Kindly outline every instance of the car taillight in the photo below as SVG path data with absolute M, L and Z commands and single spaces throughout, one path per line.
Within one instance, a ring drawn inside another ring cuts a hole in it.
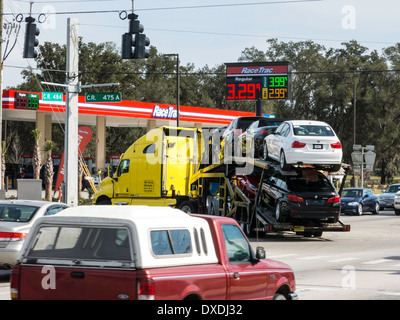
M 303 143 L 298 141 L 294 141 L 292 144 L 292 148 L 302 148 L 306 146 L 306 143 Z
M 138 295 L 138 300 L 154 300 L 155 298 L 155 287 L 154 280 L 150 279 L 138 279 L 137 285 Z
M 337 203 L 341 201 L 340 198 L 340 196 L 336 196 L 329 198 L 327 202 L 330 203 Z
M 269 135 L 269 134 L 268 130 L 262 130 L 261 133 L 261 135 L 265 135 L 265 136 Z
M 335 142 L 337 143 L 332 143 L 331 146 L 332 148 L 337 149 L 341 149 L 342 147 L 340 142 Z
M 16 264 L 12 270 L 10 277 L 10 295 L 12 300 L 20 299 L 19 298 L 19 284 L 20 268 L 21 268 L 20 264 Z
M 295 195 L 289 195 L 288 198 L 289 201 L 294 202 L 300 203 L 304 202 L 304 199 L 300 197 L 298 197 Z
M 25 239 L 27 235 L 27 233 L 16 233 L 4 232 L 0 232 L 0 241 L 21 241 Z

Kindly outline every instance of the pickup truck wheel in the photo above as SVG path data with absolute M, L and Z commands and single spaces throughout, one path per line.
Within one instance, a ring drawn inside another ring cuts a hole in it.
M 277 293 L 273 296 L 273 300 L 287 300 L 285 296 L 279 293 Z
M 395 213 L 395 215 L 400 215 L 400 209 L 394 209 Z

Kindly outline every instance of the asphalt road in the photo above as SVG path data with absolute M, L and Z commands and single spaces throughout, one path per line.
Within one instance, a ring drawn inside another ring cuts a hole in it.
M 346 224 L 351 224 L 351 232 L 325 232 L 321 238 L 306 238 L 289 233 L 270 235 L 266 237 L 251 238 L 252 246 L 263 246 L 266 251 L 267 258 L 275 259 L 289 264 L 295 272 L 297 291 L 300 300 L 400 300 L 400 245 L 399 241 L 400 229 L 400 216 L 396 216 L 393 211 L 384 211 L 377 215 L 366 214 L 362 216 L 342 216 L 341 220 Z M 9 271 L 0 270 L 0 301 L 9 299 Z
M 251 240 L 254 247 L 259 245 L 265 247 L 267 258 L 275 259 L 289 264 L 295 272 L 296 282 L 299 299 L 306 300 L 400 300 L 400 245 L 399 241 L 400 229 L 400 216 L 396 216 L 393 211 L 384 211 L 377 215 L 366 213 L 362 216 L 341 216 L 341 222 L 351 225 L 351 232 L 325 232 L 321 238 L 306 238 L 290 234 L 279 234 Z

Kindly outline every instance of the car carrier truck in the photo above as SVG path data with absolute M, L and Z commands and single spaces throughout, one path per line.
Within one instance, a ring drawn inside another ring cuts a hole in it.
M 320 217 L 281 221 L 274 210 L 264 205 L 266 201 L 262 198 L 262 182 L 270 176 L 272 172 L 278 171 L 283 175 L 292 175 L 292 171 L 283 171 L 278 164 L 272 161 L 254 159 L 249 157 L 235 157 L 229 156 L 218 159 L 217 163 L 209 164 L 203 158 L 211 159 L 209 152 L 215 148 L 210 143 L 210 137 L 202 134 L 201 129 L 185 128 L 161 127 L 151 131 L 132 144 L 122 156 L 116 171 L 101 182 L 94 198 L 94 204 L 166 206 L 178 208 L 188 213 L 197 213 L 231 217 L 235 219 L 245 231 L 247 235 L 253 236 L 256 231 L 264 233 L 282 231 L 292 231 L 305 236 L 321 236 L 324 231 L 350 231 L 350 225 L 345 225 L 336 217 Z M 251 198 L 237 183 L 238 172 L 243 172 L 256 167 L 260 173 L 260 183 L 253 187 L 254 194 Z M 334 205 L 338 207 L 337 216 L 340 212 L 339 190 Z M 346 178 L 348 166 L 344 165 L 343 168 L 346 173 L 342 183 L 342 187 Z M 312 167 L 311 170 L 327 169 Z

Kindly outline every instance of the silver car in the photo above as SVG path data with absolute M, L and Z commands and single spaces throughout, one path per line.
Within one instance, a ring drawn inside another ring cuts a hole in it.
M 62 203 L 58 203 L 43 201 L 21 200 L 4 200 L 0 202 L 0 268 L 9 269 L 15 264 L 24 241 L 32 225 L 36 219 L 40 217 L 53 215 L 69 207 Z
M 383 194 L 378 195 L 381 210 L 382 209 L 386 209 L 386 208 L 394 210 L 394 200 L 396 192 L 400 190 L 400 184 L 396 183 L 398 184 L 393 184 L 389 186 L 386 190 L 382 190 Z

